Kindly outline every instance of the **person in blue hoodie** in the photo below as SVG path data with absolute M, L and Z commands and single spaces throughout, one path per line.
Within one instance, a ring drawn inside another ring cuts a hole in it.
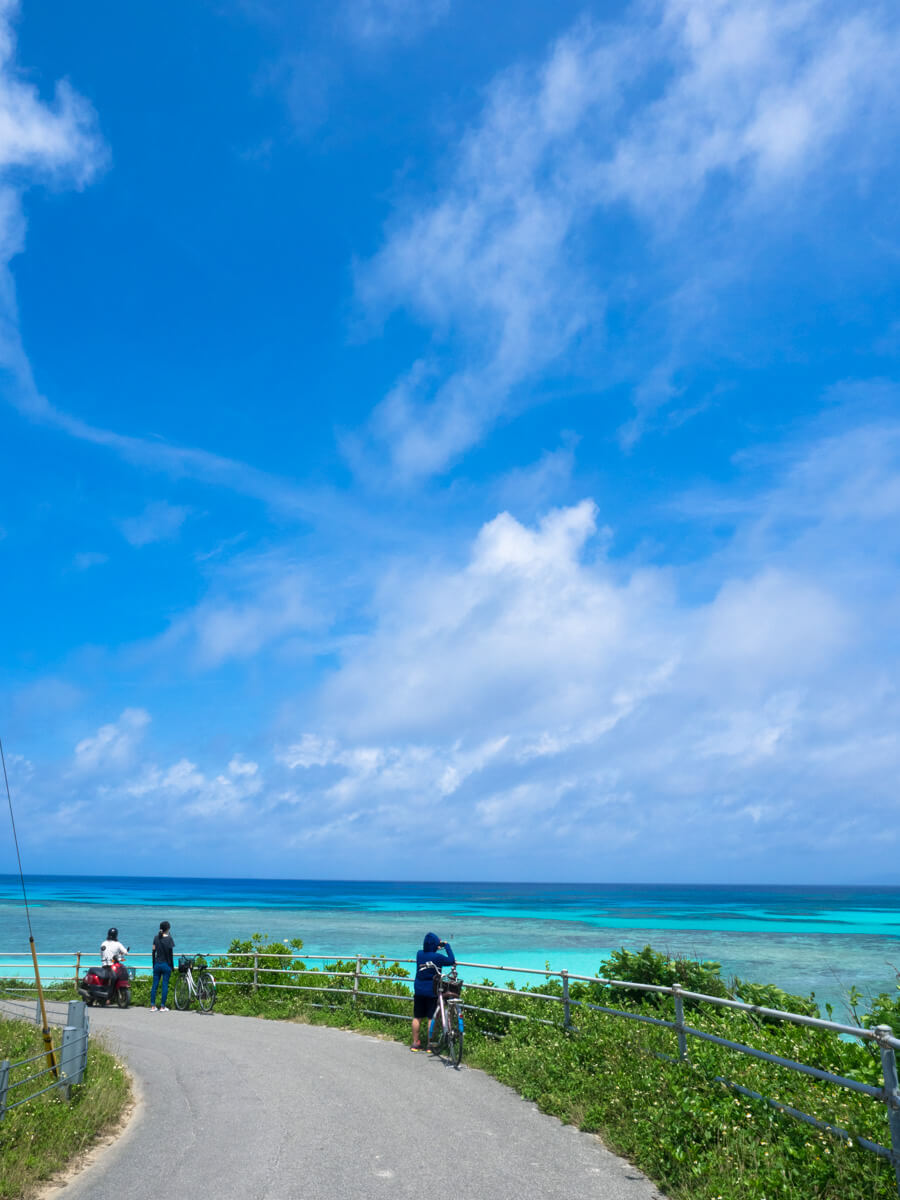
M 412 1026 L 412 1051 L 417 1052 L 425 1049 L 420 1040 L 420 1022 L 424 1019 L 428 1022 L 433 1016 L 438 999 L 433 995 L 433 981 L 437 968 L 454 965 L 456 960 L 451 947 L 448 943 L 441 941 L 435 933 L 429 931 L 423 941 L 423 948 L 416 954 L 416 972 L 414 984 L 414 1004 Z

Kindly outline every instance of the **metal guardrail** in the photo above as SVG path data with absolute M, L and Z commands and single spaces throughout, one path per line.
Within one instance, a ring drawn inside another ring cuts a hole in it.
M 0 1064 L 0 1122 L 7 1112 L 26 1104 L 47 1093 L 54 1090 L 68 1100 L 72 1087 L 82 1083 L 86 1067 L 89 1041 L 89 1022 L 84 1001 L 72 1001 L 67 1004 L 66 1016 L 48 1011 L 48 1026 L 61 1029 L 62 1035 L 57 1051 L 57 1064 L 55 1068 L 49 1066 L 11 1081 L 11 1076 L 34 1063 L 48 1060 L 46 1050 L 24 1059 L 12 1062 L 6 1058 Z M 35 1024 L 41 1025 L 40 1006 L 34 1016 L 31 1002 L 1 1000 L 0 1015 L 15 1019 L 34 1020 Z M 40 1087 L 10 1101 L 10 1094 L 40 1082 Z M 51 1075 L 50 1083 L 43 1082 Z M 27 1012 L 22 1009 L 23 1004 L 27 1006 Z
M 666 986 L 555 971 L 458 961 L 459 967 L 503 974 L 520 974 L 561 981 L 561 995 L 516 990 L 493 985 L 465 983 L 465 990 L 543 1001 L 562 1005 L 562 1022 L 463 1002 L 462 1009 L 517 1020 L 524 1020 L 576 1031 L 571 1015 L 580 1008 L 672 1030 L 677 1037 L 678 1055 L 673 1062 L 688 1061 L 688 1038 L 695 1038 L 871 1097 L 886 1105 L 891 1144 L 888 1148 L 718 1075 L 715 1080 L 743 1095 L 765 1102 L 774 1109 L 889 1160 L 893 1166 L 900 1196 L 900 1086 L 896 1058 L 900 1040 L 888 1025 L 868 1029 L 684 989 L 677 985 Z M 684 1001 L 741 1011 L 749 1015 L 830 1032 L 873 1044 L 880 1054 L 883 1082 L 880 1088 L 718 1036 L 685 1023 Z M 345 995 L 356 1006 L 362 998 L 388 999 L 393 1002 L 412 1002 L 412 995 L 368 991 L 360 986 L 366 979 L 409 987 L 410 977 L 363 971 L 363 965 L 376 961 L 401 965 L 414 964 L 416 960 L 360 955 L 317 955 L 298 953 L 229 952 L 202 954 L 204 958 L 246 959 L 246 965 L 215 964 L 217 986 L 249 986 L 255 991 L 263 989 Z M 673 999 L 674 1021 L 572 998 L 569 985 L 574 982 L 667 996 Z M 72 980 L 72 959 L 76 980 L 84 952 L 40 956 L 67 960 L 48 981 L 67 982 Z M 353 971 L 331 971 L 303 966 L 299 970 L 285 964 L 309 961 L 354 963 Z M 362 1008 L 365 1015 L 404 1020 L 412 1019 L 407 1014 Z M 287 983 L 284 977 L 326 977 L 329 984 Z M 12 959 L 21 959 L 24 968 L 26 956 L 0 952 L 0 978 Z M 334 1009 L 341 1006 L 323 1001 L 309 1007 Z M 352 986 L 330 986 L 333 980 L 353 980 Z M 134 953 L 129 959 L 151 959 L 150 953 Z M 246 976 L 239 981 L 222 977 L 235 972 Z M 266 966 L 260 960 L 280 960 L 280 965 Z M 281 977 L 270 983 L 261 977 L 268 975 Z

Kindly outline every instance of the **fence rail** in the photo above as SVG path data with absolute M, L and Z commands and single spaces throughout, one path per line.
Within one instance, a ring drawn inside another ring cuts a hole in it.
M 65 1099 L 69 1098 L 72 1087 L 82 1084 L 86 1068 L 89 1040 L 89 1022 L 84 1001 L 71 1001 L 67 1004 L 65 1017 L 47 1007 L 48 1027 L 61 1030 L 61 1038 L 58 1045 L 54 1047 L 54 1064 L 20 1078 L 11 1079 L 11 1075 L 39 1061 L 47 1061 L 47 1050 L 13 1062 L 5 1058 L 0 1063 L 0 1122 L 7 1112 L 29 1103 L 44 1094 L 55 1091 Z M 23 1011 L 22 1001 L 3 999 L 0 1003 L 0 1016 L 42 1024 L 40 1008 L 26 1001 L 27 1011 Z M 51 1075 L 52 1081 L 24 1096 L 9 1101 L 10 1093 L 44 1080 Z
M 460 968 L 504 975 L 526 975 L 560 983 L 560 995 L 499 987 L 491 983 L 465 983 L 466 1000 L 458 1002 L 464 1010 L 515 1020 L 524 1020 L 577 1032 L 572 1013 L 582 1009 L 671 1030 L 677 1037 L 678 1055 L 674 1062 L 687 1062 L 689 1039 L 697 1039 L 870 1097 L 886 1105 L 891 1147 L 869 1140 L 719 1075 L 715 1080 L 741 1094 L 763 1101 L 783 1114 L 813 1126 L 889 1160 L 893 1166 L 900 1196 L 900 1087 L 896 1059 L 900 1040 L 886 1024 L 870 1029 L 687 990 L 675 984 L 669 986 L 498 964 L 458 961 Z M 326 1001 L 327 996 L 342 995 L 357 1007 L 364 998 L 411 1005 L 412 994 L 365 990 L 365 981 L 409 987 L 409 977 L 362 969 L 374 963 L 401 967 L 415 963 L 415 959 L 349 954 L 316 955 L 300 952 L 268 953 L 256 951 L 201 955 L 213 960 L 218 987 L 251 987 L 253 991 L 270 990 L 321 993 L 322 1001 L 309 1007 L 335 1009 L 341 1006 Z M 686 1023 L 683 1003 L 729 1009 L 766 1020 L 783 1022 L 853 1038 L 876 1047 L 881 1059 L 882 1086 L 875 1086 L 722 1037 Z M 579 983 L 672 998 L 674 1020 L 589 1002 L 570 995 L 570 984 Z M 545 1001 L 562 1007 L 561 1021 L 471 1003 L 472 992 Z M 77 980 L 82 961 L 95 956 L 81 951 L 42 955 L 42 973 L 47 970 L 47 983 L 67 983 Z M 31 960 L 24 954 L 0 952 L 0 978 L 11 965 L 24 986 Z M 363 1014 L 407 1021 L 412 1015 L 363 1007 Z M 136 973 L 152 973 L 150 953 L 129 954 L 130 963 L 143 960 Z M 6 1101 L 4 1065 L 0 1066 L 0 1118 Z M 327 964 L 352 963 L 356 969 L 328 971 Z M 287 981 L 319 977 L 321 983 Z M 326 964 L 319 968 L 306 967 L 308 961 Z M 352 980 L 352 988 L 346 984 L 333 986 L 339 980 Z M 28 1005 L 27 999 L 2 1002 Z M 86 1056 L 87 1028 L 85 1017 L 84 1040 Z

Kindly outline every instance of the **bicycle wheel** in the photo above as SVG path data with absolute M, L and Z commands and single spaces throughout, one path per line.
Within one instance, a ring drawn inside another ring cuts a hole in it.
M 176 1009 L 183 1011 L 189 1007 L 191 995 L 189 985 L 185 974 L 179 972 L 174 983 L 174 1001 Z
M 442 1011 L 442 1007 L 439 1002 L 429 1026 L 428 1041 L 429 1051 L 434 1054 L 439 1054 L 447 1048 L 448 1042 L 448 1033 L 446 1021 L 446 1010 Z
M 205 971 L 199 975 L 197 982 L 197 993 L 198 1003 L 201 1010 L 207 1012 L 211 1011 L 215 1002 L 216 996 L 216 987 L 214 978 L 209 972 Z
M 463 1020 L 462 1015 L 457 1004 L 449 1004 L 447 1014 L 449 1030 L 448 1035 L 448 1055 L 454 1067 L 458 1067 L 462 1059 L 463 1045 Z

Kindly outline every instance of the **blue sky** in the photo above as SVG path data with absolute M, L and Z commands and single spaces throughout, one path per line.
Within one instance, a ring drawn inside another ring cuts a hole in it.
M 0 719 L 27 870 L 76 872 L 103 859 L 123 873 L 386 878 L 897 882 L 900 751 L 900 228 L 900 15 L 895 5 L 824 0 L 663 0 L 595 5 L 415 0 L 204 2 L 154 10 L 115 3 L 26 5 L 0 1 L 0 554 L 3 566 Z

